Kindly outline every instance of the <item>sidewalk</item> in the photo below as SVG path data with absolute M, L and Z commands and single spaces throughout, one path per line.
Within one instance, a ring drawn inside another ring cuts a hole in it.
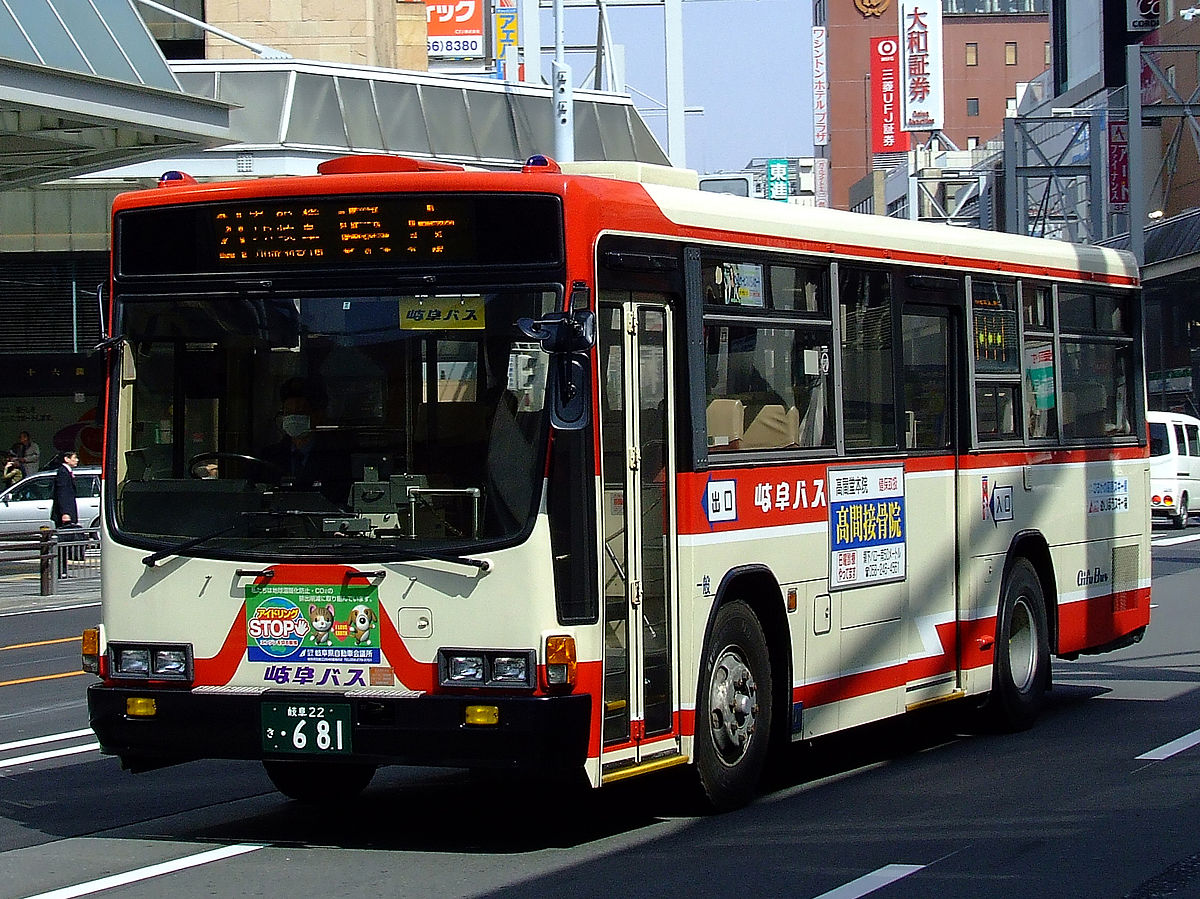
M 54 584 L 55 594 L 48 596 L 40 596 L 40 577 L 37 562 L 0 562 L 0 614 L 60 606 L 65 604 L 74 605 L 100 601 L 100 578 L 98 570 L 89 566 L 72 572 L 66 577 L 58 579 Z

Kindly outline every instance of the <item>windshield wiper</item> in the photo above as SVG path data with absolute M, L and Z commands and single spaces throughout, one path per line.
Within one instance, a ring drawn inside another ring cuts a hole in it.
M 150 568 L 169 556 L 181 554 L 208 541 L 224 535 L 238 528 L 243 516 L 266 516 L 275 518 L 301 515 L 324 514 L 292 510 L 264 511 L 244 511 L 238 512 L 238 520 L 220 529 L 186 540 L 143 557 L 142 562 Z M 390 549 L 382 556 L 398 557 L 403 561 L 436 561 L 467 566 L 486 574 L 493 570 L 494 565 L 490 560 L 474 558 L 453 553 L 402 551 Z M 381 549 L 379 545 L 357 541 L 336 541 L 336 547 L 361 549 L 377 552 Z
M 224 535 L 236 529 L 241 521 L 235 521 L 234 523 L 215 531 L 189 539 L 173 546 L 162 549 L 143 557 L 141 561 L 149 568 L 153 568 L 160 561 L 170 556 L 179 554 L 208 541 Z
M 494 563 L 486 559 L 478 559 L 454 553 L 441 553 L 434 551 L 423 551 L 399 550 L 393 548 L 383 549 L 379 543 L 356 540 L 338 539 L 322 544 L 322 548 L 333 548 L 337 556 L 343 555 L 342 550 L 352 549 L 366 552 L 372 560 L 388 561 L 394 559 L 398 561 L 437 561 L 453 564 L 459 564 L 476 569 L 485 574 L 495 569 Z
M 399 554 L 403 561 L 419 561 L 424 560 L 439 561 L 454 564 L 459 564 L 475 568 L 485 574 L 491 572 L 494 568 L 494 564 L 489 559 L 479 559 L 451 553 L 441 553 L 425 551 L 420 552 L 410 551 L 401 551 Z M 396 554 L 395 550 L 390 554 Z
M 256 511 L 242 510 L 236 513 L 237 517 L 233 523 L 214 531 L 187 540 L 155 552 L 143 557 L 142 562 L 148 567 L 152 568 L 160 561 L 172 555 L 177 555 L 213 539 L 224 535 L 238 528 L 243 517 L 250 516 L 284 517 L 310 513 L 303 513 L 293 510 L 271 511 Z

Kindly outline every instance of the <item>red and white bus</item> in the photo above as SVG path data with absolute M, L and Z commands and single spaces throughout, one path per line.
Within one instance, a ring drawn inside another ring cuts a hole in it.
M 472 172 L 390 157 L 343 157 L 309 177 L 201 184 L 180 173 L 115 202 L 103 523 L 102 624 L 85 636 L 85 661 L 101 678 L 88 692 L 91 721 L 103 748 L 135 771 L 201 758 L 260 759 L 285 795 L 316 800 L 365 788 L 378 765 L 412 764 L 584 774 L 593 786 L 677 765 L 691 765 L 713 806 L 728 809 L 751 798 L 769 750 L 944 701 L 963 698 L 1011 729 L 1032 723 L 1051 680 L 1051 660 L 1126 646 L 1142 637 L 1150 611 L 1148 469 L 1138 273 L 1131 257 L 1104 249 L 718 195 L 671 183 L 686 176 L 637 165 L 584 175 L 537 156 L 519 172 Z

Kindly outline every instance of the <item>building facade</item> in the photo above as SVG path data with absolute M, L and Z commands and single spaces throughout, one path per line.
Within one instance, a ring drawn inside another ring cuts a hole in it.
M 1032 79 L 1049 67 L 1051 48 L 1047 0 L 943 0 L 943 27 L 945 122 L 942 131 L 952 146 L 965 151 L 982 146 L 1001 133 L 1005 116 L 1016 106 L 1017 86 Z M 871 82 L 872 39 L 899 35 L 898 3 L 890 0 L 818 0 L 814 5 L 814 27 L 825 27 L 827 96 L 825 100 L 828 144 L 816 147 L 816 153 L 829 161 L 831 207 L 850 209 L 850 187 L 876 169 L 897 165 L 898 153 L 877 153 L 871 137 L 881 123 L 873 120 L 873 91 L 882 86 Z M 918 134 L 917 143 L 925 144 L 928 134 Z
M 1105 243 L 1138 253 L 1146 307 L 1145 343 L 1149 408 L 1200 414 L 1200 102 L 1200 25 L 1199 4 L 1167 2 L 1155 4 L 1151 21 L 1132 22 L 1124 0 L 1054 0 L 1052 7 L 1054 74 L 1053 94 L 1042 106 L 1046 109 L 1067 109 L 1131 120 L 1127 61 L 1134 47 L 1138 76 L 1132 98 L 1141 107 L 1140 126 L 1141 159 L 1130 156 L 1125 177 L 1130 186 L 1141 186 L 1142 202 L 1129 204 L 1127 214 L 1109 217 L 1110 231 L 1125 232 L 1106 237 Z M 1114 151 L 1109 134 L 1108 179 L 1112 182 Z
M 0 173 L 14 172 L 16 159 L 32 159 L 33 133 L 47 146 L 35 160 L 44 177 L 24 176 L 0 190 L 0 280 L 12 298 L 0 338 L 0 446 L 8 446 L 22 429 L 29 430 L 49 461 L 55 452 L 74 447 L 85 463 L 99 462 L 104 356 L 90 352 L 104 332 L 102 301 L 108 266 L 110 208 L 117 193 L 151 185 L 165 169 L 183 169 L 201 180 L 314 173 L 322 160 L 352 153 L 393 153 L 490 168 L 517 169 L 528 156 L 553 148 L 551 87 L 428 71 L 425 0 L 163 0 L 184 18 L 139 5 L 145 23 L 129 8 L 129 24 L 174 90 L 167 112 L 197 107 L 200 113 L 222 113 L 219 140 L 206 118 L 195 123 L 198 135 L 177 134 L 132 121 L 139 129 L 98 140 L 92 155 L 109 162 L 75 170 L 105 171 L 77 180 L 63 159 L 80 155 L 79 121 L 63 121 L 61 145 L 50 145 L 48 118 L 0 117 L 4 121 L 27 123 L 24 147 L 11 142 L 13 165 L 0 166 Z M 631 160 L 665 165 L 667 157 L 627 96 L 578 89 L 574 101 L 576 157 L 581 160 Z M 45 104 L 60 117 L 79 103 L 68 89 Z M 132 89 L 161 124 L 165 113 L 146 102 L 147 89 L 135 82 Z

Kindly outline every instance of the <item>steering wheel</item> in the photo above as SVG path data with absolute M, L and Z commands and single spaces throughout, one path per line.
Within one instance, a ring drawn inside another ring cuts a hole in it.
M 283 469 L 275 463 L 249 454 L 221 451 L 209 451 L 195 454 L 187 461 L 187 470 L 192 478 L 202 479 L 209 476 L 203 473 L 209 465 L 225 460 L 246 464 L 259 468 L 264 474 L 277 481 L 283 474 Z

